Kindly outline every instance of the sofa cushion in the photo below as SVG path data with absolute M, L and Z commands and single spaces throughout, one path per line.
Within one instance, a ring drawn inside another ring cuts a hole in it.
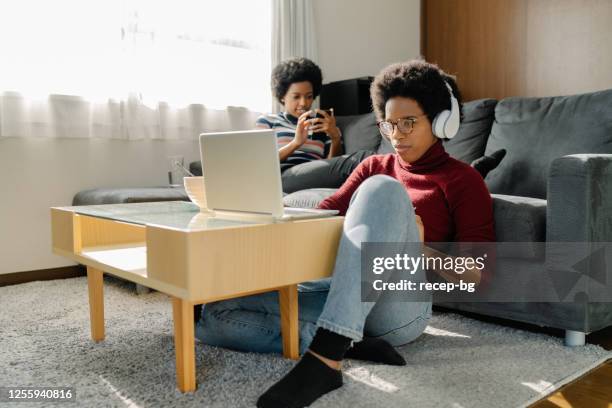
M 497 242 L 511 242 L 517 244 L 498 246 L 497 257 L 510 257 L 526 259 L 538 259 L 544 256 L 543 245 L 536 243 L 546 241 L 546 200 L 527 197 L 492 194 L 496 237 Z
M 501 161 L 506 153 L 505 149 L 501 149 L 488 155 L 483 156 L 471 162 L 471 166 L 475 168 L 481 175 L 484 179 L 489 172 L 498 166 Z
M 378 149 L 381 137 L 376 122 L 375 113 L 367 113 L 367 114 L 348 116 L 340 116 L 336 117 L 336 122 L 342 133 L 345 154 L 350 154 L 362 150 L 369 150 L 374 151 Z
M 286 195 L 283 200 L 286 207 L 306 208 L 316 208 L 321 201 L 334 194 L 338 190 L 333 188 L 316 188 L 312 189 L 302 190 Z
M 486 143 L 490 133 L 494 118 L 494 113 L 497 100 L 493 99 L 480 99 L 478 100 L 470 101 L 463 104 L 462 109 L 463 117 L 457 134 L 451 139 L 443 139 L 445 149 L 451 156 L 468 164 L 483 156 L 485 152 Z
M 488 174 L 485 180 L 491 192 L 496 193 L 541 198 L 546 198 L 547 181 L 550 165 L 554 159 L 570 154 L 585 153 L 612 153 L 612 90 L 570 96 L 539 98 L 509 98 L 498 102 L 495 111 L 495 120 L 487 143 L 485 155 L 503 148 L 507 150 L 507 155 L 499 166 Z
M 76 206 L 83 205 L 114 204 L 125 203 L 147 202 L 168 201 L 190 201 L 183 187 L 152 187 L 150 188 L 105 188 L 82 191 L 76 194 L 73 199 L 72 205 Z

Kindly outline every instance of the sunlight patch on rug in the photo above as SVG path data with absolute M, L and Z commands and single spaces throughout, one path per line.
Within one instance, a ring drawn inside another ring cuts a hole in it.
M 471 336 L 453 332 L 441 329 L 435 328 L 431 326 L 427 326 L 425 330 L 424 329 L 424 333 L 434 336 L 445 336 L 454 337 L 467 338 L 471 338 Z
M 397 386 L 383 379 L 372 373 L 364 367 L 356 367 L 344 371 L 344 375 L 345 374 L 354 380 L 384 392 L 391 393 L 398 391 L 399 389 Z

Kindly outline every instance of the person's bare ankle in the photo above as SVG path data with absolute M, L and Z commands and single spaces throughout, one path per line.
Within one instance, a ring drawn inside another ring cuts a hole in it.
M 341 370 L 342 364 L 341 365 L 341 361 L 332 360 L 324 357 L 316 353 L 311 350 L 306 351 L 310 353 L 326 364 L 328 366 L 333 369 L 337 370 Z

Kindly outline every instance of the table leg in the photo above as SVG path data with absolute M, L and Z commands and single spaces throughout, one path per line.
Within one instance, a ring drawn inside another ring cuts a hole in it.
M 93 340 L 97 342 L 103 341 L 105 337 L 104 316 L 103 280 L 103 273 L 101 270 L 87 266 L 87 274 L 89 298 L 91 335 Z
M 181 392 L 191 392 L 196 390 L 195 369 L 195 340 L 194 327 L 193 304 L 179 298 L 173 298 L 174 337 L 175 346 L 177 386 Z
M 279 297 L 281 320 L 281 330 L 283 342 L 283 355 L 287 358 L 295 360 L 299 358 L 299 353 L 298 298 L 297 285 L 291 285 L 279 289 Z

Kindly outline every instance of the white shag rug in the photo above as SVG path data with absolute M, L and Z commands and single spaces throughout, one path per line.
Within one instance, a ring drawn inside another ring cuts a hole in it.
M 171 301 L 165 295 L 155 292 L 136 296 L 133 285 L 105 277 L 106 340 L 96 345 L 90 338 L 86 277 L 71 279 L 29 283 L 0 288 L 0 386 L 68 386 L 76 388 L 77 404 L 65 402 L 65 406 L 110 407 L 252 407 L 260 394 L 287 372 L 294 363 L 277 355 L 242 353 L 206 346 L 196 342 L 198 391 L 184 395 L 175 388 L 175 368 Z M 477 321 L 451 313 L 435 313 L 426 332 L 414 342 L 399 349 L 409 364 L 403 368 L 347 360 L 344 369 L 345 385 L 314 403 L 312 407 L 378 407 L 383 406 L 420 407 L 513 407 L 528 404 L 588 370 L 612 355 L 600 347 L 592 345 L 575 348 L 563 347 L 561 339 Z

